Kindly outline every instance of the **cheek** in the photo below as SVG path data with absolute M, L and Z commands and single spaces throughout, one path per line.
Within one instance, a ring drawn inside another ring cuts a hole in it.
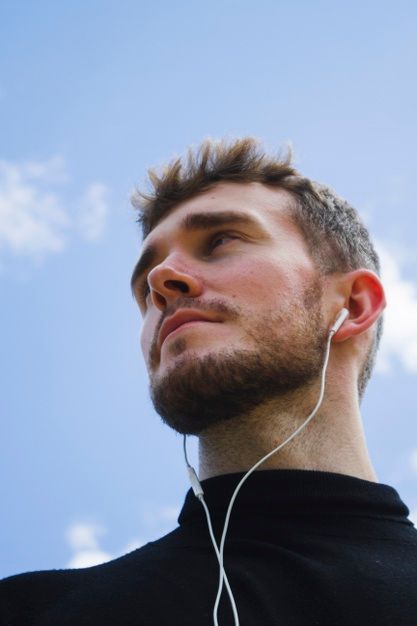
M 246 302 L 245 306 L 258 308 L 260 306 L 275 305 L 282 301 L 283 296 L 288 297 L 293 287 L 293 279 L 289 270 L 283 269 L 278 270 L 275 264 L 265 262 L 254 267 L 253 264 L 241 265 L 235 279 L 230 285 L 233 288 L 230 290 L 233 299 L 238 299 Z

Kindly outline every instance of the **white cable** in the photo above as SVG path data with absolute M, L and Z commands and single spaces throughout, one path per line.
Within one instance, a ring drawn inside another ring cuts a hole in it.
M 211 522 L 211 519 L 208 507 L 202 495 L 199 497 L 200 501 L 204 508 L 206 514 L 208 527 L 213 546 L 215 550 L 221 571 L 222 581 L 224 580 L 229 597 L 233 613 L 234 618 L 235 626 L 239 626 L 240 625 L 237 608 L 231 588 L 225 571 L 221 560 L 219 551 L 214 534 Z M 217 609 L 216 603 L 213 609 L 213 618 L 214 626 L 218 626 Z
M 213 610 L 213 618 L 214 626 L 218 626 L 218 609 L 224 583 L 226 585 L 232 608 L 235 622 L 235 626 L 239 626 L 239 621 L 236 604 L 227 577 L 224 567 L 224 546 L 232 509 L 237 496 L 242 486 L 248 477 L 264 462 L 281 449 L 303 430 L 316 414 L 322 403 L 324 395 L 326 373 L 329 357 L 331 343 L 331 339 L 343 322 L 349 311 L 343 308 L 344 316 L 340 316 L 329 332 L 322 372 L 319 398 L 313 410 L 302 424 L 284 441 L 254 464 L 247 472 L 239 482 L 230 500 L 227 511 L 219 548 L 217 545 L 212 526 L 210 514 L 203 496 L 203 490 L 196 473 L 194 469 L 190 464 L 188 459 L 186 447 L 186 435 L 184 435 L 183 442 L 184 456 L 193 490 L 196 496 L 202 504 L 206 514 L 208 527 L 211 539 L 219 564 L 219 584 L 215 604 Z
M 201 503 L 204 509 L 206 516 L 209 533 L 217 558 L 219 566 L 222 570 L 222 582 L 224 580 L 229 597 L 234 617 L 235 626 L 240 626 L 240 625 L 236 603 L 225 571 L 220 559 L 220 554 L 213 530 L 210 513 L 206 503 L 204 499 L 203 490 L 194 469 L 189 462 L 187 453 L 186 442 L 186 435 L 184 435 L 183 442 L 184 455 L 190 480 L 194 493 Z M 213 616 L 214 626 L 218 626 L 217 611 L 213 607 Z
M 303 423 L 284 441 L 254 464 L 243 477 L 238 484 L 231 498 L 227 511 L 219 550 L 220 554 L 219 583 L 218 591 L 214 608 L 214 613 L 216 617 L 215 625 L 217 626 L 217 618 L 218 608 L 223 586 L 223 577 L 224 567 L 223 563 L 224 553 L 224 546 L 232 509 L 236 498 L 242 486 L 246 480 L 257 468 L 274 454 L 284 447 L 288 443 L 305 427 L 316 414 L 323 400 L 325 384 L 325 377 L 328 363 L 331 341 L 335 331 L 332 329 L 329 334 L 322 373 L 319 398 L 317 403 L 313 410 Z

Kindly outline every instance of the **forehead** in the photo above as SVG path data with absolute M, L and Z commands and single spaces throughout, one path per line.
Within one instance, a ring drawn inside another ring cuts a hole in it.
M 143 241 L 143 248 L 156 241 L 164 240 L 175 234 L 181 236 L 183 228 L 180 227 L 184 222 L 184 217 L 196 214 L 210 212 L 235 212 L 240 214 L 244 213 L 268 230 L 278 227 L 291 230 L 299 231 L 290 215 L 289 208 L 294 199 L 290 193 L 285 190 L 272 188 L 259 183 L 233 183 L 228 182 L 217 184 L 210 189 L 177 205 L 164 217 L 158 223 Z

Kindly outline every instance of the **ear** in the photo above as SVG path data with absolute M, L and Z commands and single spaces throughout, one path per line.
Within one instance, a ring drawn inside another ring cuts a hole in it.
M 338 331 L 333 337 L 333 342 L 341 342 L 346 340 L 353 336 L 362 334 L 370 328 L 377 320 L 386 306 L 386 302 L 384 290 L 378 275 L 370 270 L 364 269 L 360 269 L 343 275 L 341 286 L 345 298 L 344 305 L 349 311 L 349 315 Z

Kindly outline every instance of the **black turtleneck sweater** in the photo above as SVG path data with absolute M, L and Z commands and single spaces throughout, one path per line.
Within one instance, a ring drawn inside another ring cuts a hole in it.
M 407 517 L 409 512 L 393 487 L 338 474 L 300 470 L 269 470 L 254 472 L 243 486 L 234 505 L 225 548 L 225 566 L 238 608 L 241 626 L 415 626 L 417 622 L 417 532 Z M 218 567 L 201 504 L 189 491 L 179 518 L 179 527 L 164 537 L 111 562 L 84 569 L 44 571 L 17 575 L 0 581 L 0 626 L 213 626 L 212 611 L 218 585 Z M 219 539 L 230 497 L 242 474 L 230 474 L 203 481 L 206 501 L 210 509 L 216 534 Z M 219 614 L 219 626 L 234 626 L 228 595 L 224 589 Z

